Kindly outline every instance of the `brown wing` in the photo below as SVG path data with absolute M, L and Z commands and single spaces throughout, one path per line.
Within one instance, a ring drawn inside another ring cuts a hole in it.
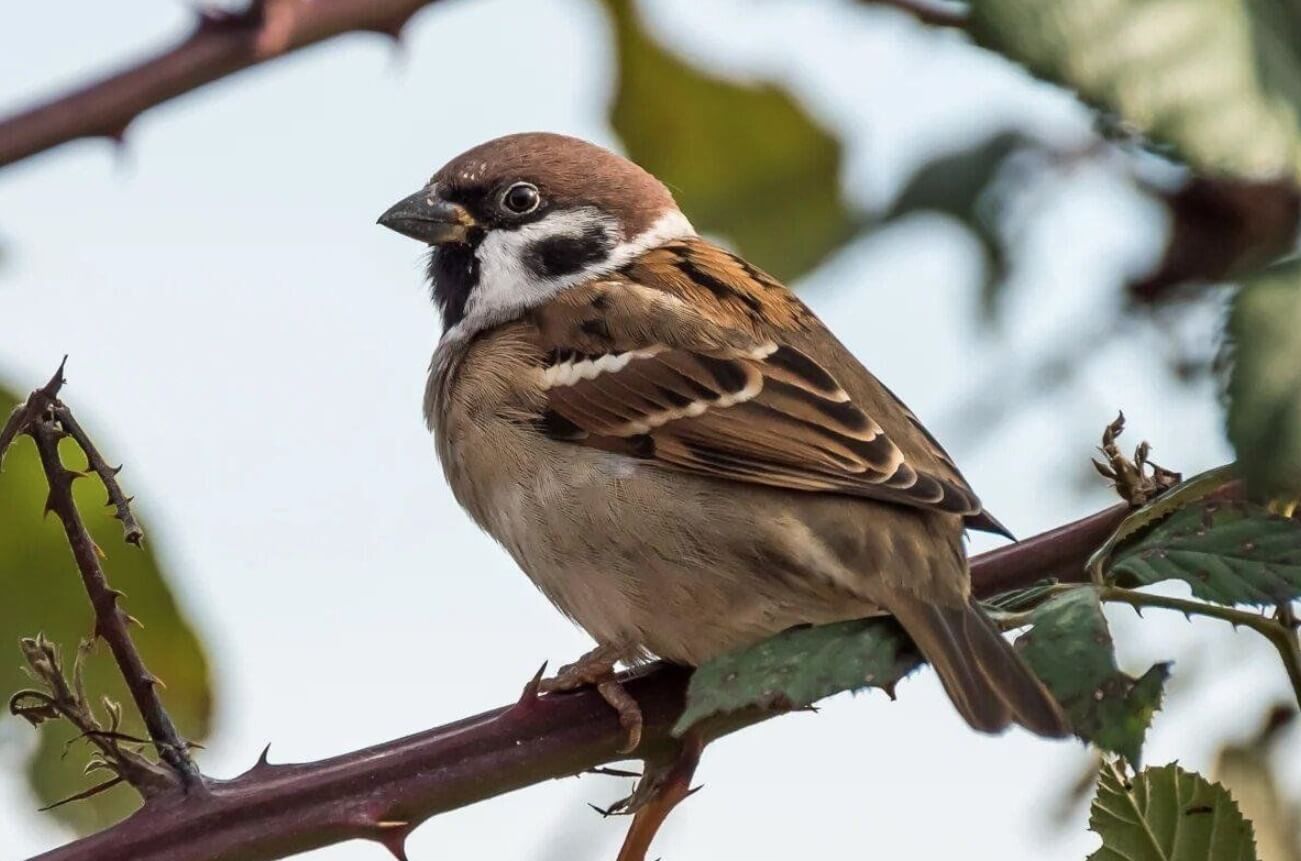
M 855 362 L 853 367 L 876 385 L 881 417 L 851 396 L 827 365 L 795 345 L 817 341 L 812 314 L 779 284 L 723 250 L 699 241 L 671 245 L 653 252 L 619 278 L 573 289 L 536 316 L 545 357 L 540 375 L 547 399 L 542 425 L 550 436 L 696 473 L 794 490 L 843 493 L 964 515 L 981 527 L 981 504 L 939 448 L 909 412 Z M 898 442 L 919 454 L 908 458 Z

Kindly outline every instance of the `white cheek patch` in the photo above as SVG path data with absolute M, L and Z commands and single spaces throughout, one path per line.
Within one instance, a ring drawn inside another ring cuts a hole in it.
M 506 321 L 516 318 L 525 310 L 541 305 L 561 290 L 616 270 L 646 251 L 672 240 L 697 235 L 683 214 L 675 210 L 664 214 L 643 233 L 618 243 L 604 259 L 580 271 L 555 277 L 543 277 L 526 264 L 525 256 L 539 241 L 556 237 L 580 237 L 589 231 L 603 230 L 613 237 L 619 234 L 615 221 L 591 206 L 551 213 L 537 221 L 514 230 L 491 230 L 476 249 L 479 271 L 478 282 L 466 303 L 464 317 L 444 334 L 443 341 L 461 340 Z

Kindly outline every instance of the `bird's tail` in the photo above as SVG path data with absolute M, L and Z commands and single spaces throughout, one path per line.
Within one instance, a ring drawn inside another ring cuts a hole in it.
M 896 593 L 888 608 L 899 621 L 937 672 L 946 691 L 957 709 L 972 727 L 983 732 L 997 733 L 1016 723 L 1041 736 L 1062 737 L 1071 733 L 1070 725 L 1058 704 L 972 597 L 965 605 L 948 607 L 935 605 L 909 595 Z

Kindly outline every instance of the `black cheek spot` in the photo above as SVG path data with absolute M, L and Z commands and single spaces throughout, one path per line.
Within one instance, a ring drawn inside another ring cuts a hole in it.
M 561 277 L 577 273 L 607 259 L 614 245 L 613 239 L 602 225 L 589 225 L 580 235 L 561 235 L 543 238 L 530 245 L 524 253 L 524 263 L 537 275 L 548 278 Z

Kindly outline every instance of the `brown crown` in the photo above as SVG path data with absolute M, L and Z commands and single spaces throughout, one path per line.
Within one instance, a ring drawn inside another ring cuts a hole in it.
M 514 180 L 528 181 L 537 186 L 544 198 L 561 208 L 589 205 L 615 216 L 623 224 L 626 236 L 634 236 L 649 227 L 660 214 L 676 209 L 676 204 L 667 188 L 651 174 L 629 160 L 606 149 L 577 138 L 552 133 L 532 132 L 508 135 L 488 141 L 470 149 L 449 162 L 432 177 L 449 197 L 460 191 L 491 189 Z

